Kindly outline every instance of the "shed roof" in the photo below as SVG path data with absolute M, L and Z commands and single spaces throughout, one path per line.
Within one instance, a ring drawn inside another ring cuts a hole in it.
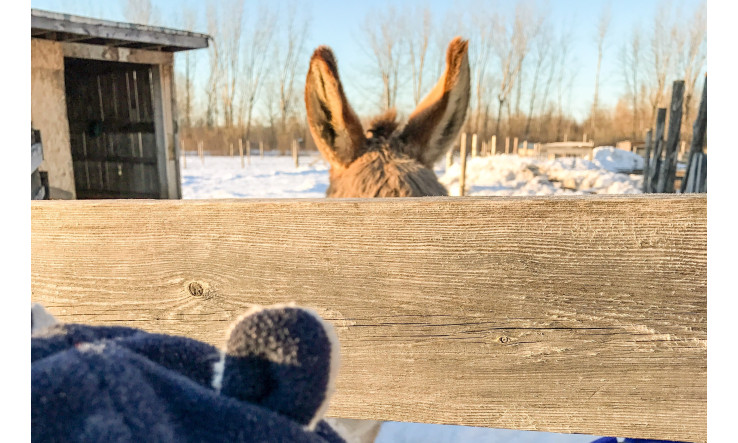
M 31 37 L 53 40 L 109 46 L 172 52 L 204 48 L 208 47 L 209 35 L 167 28 L 102 20 L 79 16 L 57 13 L 35 9 L 31 9 Z

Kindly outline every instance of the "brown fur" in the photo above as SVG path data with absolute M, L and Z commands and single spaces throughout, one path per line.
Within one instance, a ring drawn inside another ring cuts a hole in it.
M 331 165 L 328 197 L 396 197 L 445 196 L 448 192 L 438 181 L 432 169 L 434 163 L 440 159 L 452 144 L 463 124 L 469 102 L 470 80 L 467 51 L 469 43 L 457 37 L 449 45 L 446 58 L 446 69 L 434 88 L 411 115 L 405 127 L 399 132 L 394 108 L 372 120 L 366 134 L 346 98 L 339 78 L 335 57 L 329 48 L 321 45 L 313 54 L 306 80 L 305 99 L 309 126 L 313 137 L 321 153 Z

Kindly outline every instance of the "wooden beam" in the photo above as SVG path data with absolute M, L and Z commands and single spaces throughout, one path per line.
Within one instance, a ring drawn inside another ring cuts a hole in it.
M 94 45 L 82 43 L 76 43 L 64 42 L 62 46 L 65 57 L 109 61 L 113 61 L 148 64 L 164 64 L 173 63 L 173 54 L 163 52 L 108 46 Z
M 155 124 L 151 121 L 143 121 L 133 122 L 125 118 L 120 118 L 108 117 L 104 120 L 100 121 L 96 121 L 103 132 L 110 133 L 129 134 L 134 133 L 155 133 Z M 69 122 L 69 124 L 71 133 L 79 133 L 86 132 L 90 123 L 89 121 L 81 120 Z
M 657 192 L 664 193 L 675 193 L 674 180 L 677 166 L 678 146 L 679 142 L 682 118 L 684 97 L 684 80 L 678 80 L 673 82 L 672 91 L 672 97 L 670 105 L 668 134 L 665 146 L 665 155 L 657 186 Z
M 338 329 L 343 355 L 337 393 L 328 414 L 335 416 L 706 442 L 706 199 L 705 195 L 653 196 L 586 196 L 546 198 L 434 198 L 353 200 L 73 201 L 32 202 L 31 232 L 32 300 L 43 304 L 62 321 L 138 326 L 151 331 L 185 335 L 221 345 L 227 325 L 251 305 L 294 301 L 314 308 Z M 197 286 L 203 290 L 193 295 L 188 288 Z
M 660 108 L 657 110 L 656 129 L 656 133 L 654 142 L 654 151 L 649 171 L 650 175 L 648 180 L 649 186 L 649 190 L 646 192 L 657 192 L 657 185 L 662 167 L 662 155 L 665 141 L 663 139 L 664 134 L 666 117 L 666 108 Z
M 203 34 L 157 27 L 109 21 L 36 10 L 31 10 L 31 24 L 32 32 L 50 31 L 104 39 L 124 41 L 175 47 L 181 49 L 195 49 L 208 47 L 208 36 Z
M 155 130 L 157 145 L 158 166 L 159 180 L 161 191 L 161 199 L 174 199 L 181 198 L 181 189 L 178 185 L 179 169 L 175 148 L 175 138 L 173 114 L 174 110 L 172 90 L 173 74 L 173 64 L 152 65 L 152 86 Z
M 73 161 L 82 161 L 119 163 L 136 164 L 140 164 L 157 165 L 157 157 L 143 157 L 121 156 L 103 153 L 95 154 L 89 154 L 85 156 L 78 153 L 73 153 L 72 157 Z
M 706 131 L 707 119 L 707 93 L 706 89 L 707 85 L 707 78 L 705 75 L 703 90 L 698 112 L 698 114 L 693 125 L 693 130 L 692 139 L 688 156 L 688 160 L 685 177 L 682 181 L 681 186 L 681 193 L 685 192 L 689 175 L 693 169 L 692 167 L 692 163 L 696 154 L 703 152 L 704 140 Z
M 706 384 L 706 195 L 683 195 L 378 199 L 222 200 L 194 201 L 56 201 L 31 203 L 32 300 L 44 305 L 62 321 L 136 326 L 155 332 L 181 334 L 222 346 L 227 325 L 250 306 L 292 301 L 314 308 L 337 328 L 343 358 L 336 393 L 328 414 L 333 416 L 706 442 Z
M 648 129 L 646 136 L 646 143 L 644 157 L 643 181 L 642 188 L 642 193 L 648 193 L 650 189 L 649 178 L 650 180 L 650 168 L 652 167 L 651 152 L 652 135 L 653 133 L 652 129 Z

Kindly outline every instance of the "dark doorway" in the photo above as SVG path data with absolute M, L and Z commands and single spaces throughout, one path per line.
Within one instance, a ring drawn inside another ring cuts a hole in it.
M 70 58 L 65 58 L 65 88 L 77 199 L 128 198 L 161 198 L 159 179 L 152 84 L 152 69 L 149 65 Z

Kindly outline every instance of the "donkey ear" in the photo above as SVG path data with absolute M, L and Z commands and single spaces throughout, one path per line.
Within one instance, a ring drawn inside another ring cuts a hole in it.
M 324 157 L 332 166 L 340 168 L 346 167 L 357 158 L 363 148 L 365 139 L 364 133 L 361 123 L 346 99 L 338 74 L 336 61 L 331 49 L 325 46 L 320 46 L 312 55 L 306 80 L 305 93 L 305 99 L 308 121 L 311 133 L 316 144 Z
M 432 168 L 433 164 L 444 155 L 458 134 L 464 122 L 470 98 L 470 72 L 467 51 L 469 42 L 457 36 L 448 46 L 446 57 L 446 69 L 438 82 L 433 89 L 421 102 L 410 116 L 407 124 L 400 136 L 403 141 L 406 154 L 417 159 L 427 167 Z

